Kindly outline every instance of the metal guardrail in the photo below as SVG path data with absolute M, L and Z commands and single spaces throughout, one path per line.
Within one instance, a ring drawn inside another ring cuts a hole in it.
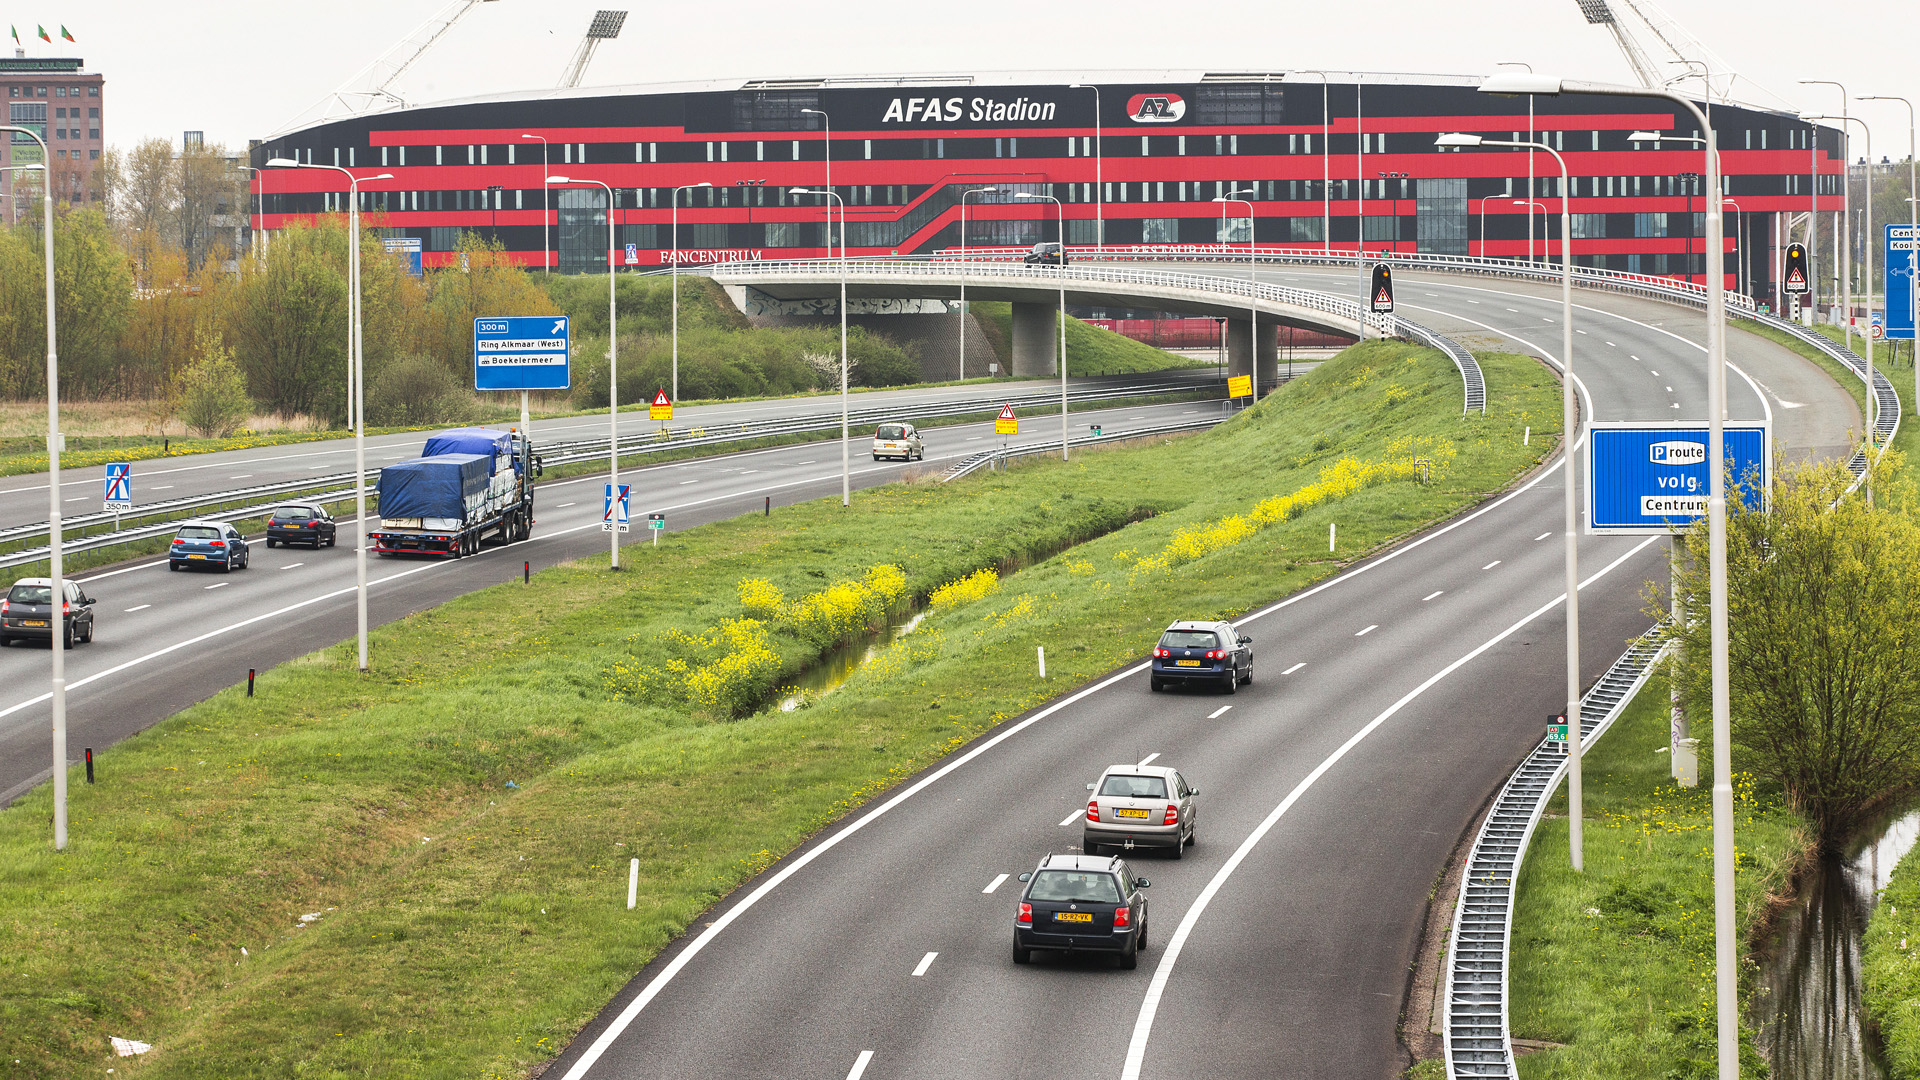
M 1059 451 L 1062 443 L 1056 441 L 1023 443 L 981 452 L 965 458 L 949 467 L 939 479 L 943 484 L 1016 457 L 1031 456 Z M 1068 440 L 1068 447 L 1118 441 L 1156 435 L 1208 429 L 1228 420 L 1238 413 L 1224 413 L 1219 416 L 1201 420 L 1156 425 L 1117 432 L 1075 437 Z
M 1521 866 L 1533 833 L 1569 762 L 1568 744 L 1541 740 L 1522 762 L 1499 793 L 1474 842 L 1462 883 L 1449 941 L 1443 1035 L 1448 1080 L 1515 1080 L 1517 1073 L 1511 1046 L 1508 998 L 1509 953 L 1514 905 Z M 1608 729 L 1647 680 L 1656 662 L 1671 644 L 1669 621 L 1663 619 L 1634 642 L 1580 701 L 1581 746 L 1586 747 Z
M 970 254 L 965 261 L 941 256 L 870 257 L 845 260 L 786 260 L 730 263 L 695 270 L 726 284 L 750 284 L 754 282 L 839 282 L 844 274 L 876 272 L 883 276 L 924 279 L 931 278 L 1008 281 L 1056 288 L 1064 281 L 1079 285 L 1131 285 L 1183 291 L 1217 304 L 1224 298 L 1245 299 L 1324 313 L 1356 328 L 1372 328 L 1382 336 L 1397 336 L 1396 326 L 1405 328 L 1407 336 L 1444 351 L 1459 369 L 1463 380 L 1463 412 L 1485 411 L 1484 379 L 1471 352 L 1417 323 L 1371 312 L 1357 301 L 1332 294 L 1222 275 L 1095 265 L 1031 266 L 997 255 L 977 259 Z
M 179 527 L 178 518 L 63 541 L 63 552 L 98 549 L 166 535 Z M 186 516 L 228 521 L 259 516 L 269 510 L 288 501 L 284 497 L 248 502 L 241 506 Z M 0 568 L 28 565 L 47 559 L 51 548 L 43 545 L 9 552 L 0 557 Z M 301 495 L 301 501 L 334 502 L 355 497 L 355 488 L 348 488 Z M 303 481 L 303 489 L 311 489 L 313 481 Z M 352 474 L 345 474 L 346 481 L 351 482 Z M 210 505 L 204 499 L 195 505 Z M 238 501 L 230 496 L 223 502 Z M 268 488 L 286 485 L 262 485 Z M 39 531 L 46 531 L 44 523 Z

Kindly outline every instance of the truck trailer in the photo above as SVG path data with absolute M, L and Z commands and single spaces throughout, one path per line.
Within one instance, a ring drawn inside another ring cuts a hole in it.
M 518 432 L 466 427 L 436 434 L 427 440 L 422 457 L 382 468 L 378 481 L 379 528 L 368 533 L 370 548 L 380 555 L 421 554 L 455 558 L 476 553 L 483 542 L 509 543 L 529 538 L 533 523 L 534 480 L 541 470 L 527 439 Z

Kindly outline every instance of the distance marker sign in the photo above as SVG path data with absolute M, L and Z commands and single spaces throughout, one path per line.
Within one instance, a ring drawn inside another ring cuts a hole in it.
M 1685 528 L 1704 515 L 1711 482 L 1707 456 L 1708 427 L 1705 422 L 1592 423 L 1588 443 L 1587 492 L 1588 527 L 1594 533 L 1656 534 Z M 1763 422 L 1728 421 L 1724 429 L 1724 448 L 1735 486 L 1728 491 L 1730 507 L 1736 498 L 1752 509 L 1763 509 L 1771 462 L 1770 432 Z
M 478 318 L 474 319 L 475 390 L 546 390 L 570 388 L 569 318 L 564 316 Z

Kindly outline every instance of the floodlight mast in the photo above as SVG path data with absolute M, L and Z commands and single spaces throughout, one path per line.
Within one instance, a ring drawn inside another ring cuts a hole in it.
M 559 88 L 568 89 L 579 86 L 600 41 L 618 38 L 628 14 L 625 10 L 601 10 L 596 11 L 582 40 L 569 62 L 559 84 Z
M 497 0 L 452 0 L 403 39 L 273 135 L 270 139 L 306 127 L 390 108 L 404 108 L 408 104 L 396 86 L 400 77 L 476 6 Z

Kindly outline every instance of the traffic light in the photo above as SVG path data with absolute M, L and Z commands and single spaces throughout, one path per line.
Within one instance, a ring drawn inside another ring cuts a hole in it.
M 1390 313 L 1393 309 L 1393 299 L 1391 273 L 1388 264 L 1380 263 L 1374 266 L 1372 274 L 1371 301 L 1371 310 L 1376 313 Z
M 1783 287 L 1785 292 L 1791 295 L 1802 295 L 1808 293 L 1810 276 L 1806 247 L 1801 243 L 1792 243 L 1787 248 Z

